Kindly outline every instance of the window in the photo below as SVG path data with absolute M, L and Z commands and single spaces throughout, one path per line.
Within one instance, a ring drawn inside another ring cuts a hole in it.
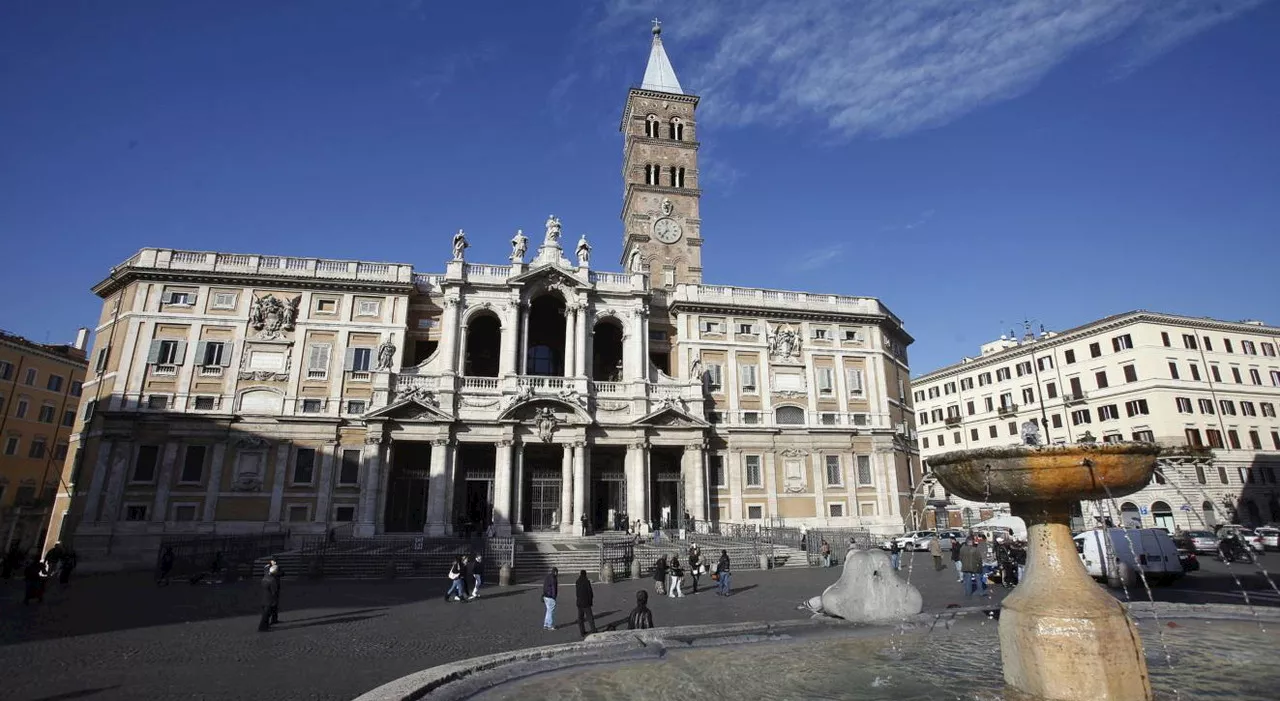
M 751 520 L 759 520 L 763 518 L 763 507 L 759 505 L 749 505 L 747 508 L 747 518 Z
M 1105 405 L 1098 407 L 1099 420 L 1102 421 L 1114 420 L 1119 418 L 1118 408 L 1117 405 Z
M 971 428 L 970 433 L 970 440 L 975 442 L 980 440 L 979 433 L 977 428 Z
M 346 413 L 354 415 L 361 415 L 365 413 L 367 404 L 365 400 L 348 400 L 346 406 Z
M 937 444 L 939 448 L 945 446 L 945 434 L 939 434 L 937 437 Z
M 827 486 L 840 486 L 843 484 L 840 460 L 839 455 L 825 455 L 826 480 Z
M 1015 368 L 1017 376 L 1019 377 L 1033 374 L 1032 364 L 1031 361 L 1024 361 L 1016 364 Z
M 921 439 L 922 443 L 922 447 L 923 449 L 927 449 L 931 446 L 930 445 L 928 437 L 923 437 Z
M 326 379 L 330 361 L 331 344 L 315 344 L 310 346 L 308 353 L 308 362 L 307 379 Z
M 1255 450 L 1262 450 L 1262 443 L 1259 432 L 1255 430 L 1249 430 L 1250 445 Z
M 843 340 L 847 342 L 861 342 L 859 331 L 854 329 L 843 329 Z
M 1038 369 L 1043 372 L 1054 368 L 1053 356 L 1045 356 L 1037 360 Z
M 368 372 L 371 366 L 372 352 L 373 349 L 368 347 L 356 347 L 347 349 L 347 370 L 355 372 Z
M 198 411 L 211 411 L 217 408 L 217 398 L 212 396 L 197 396 L 194 400 L 194 409 Z
M 1134 348 L 1130 334 L 1125 334 L 1112 338 L 1113 351 L 1117 352 Z
M 1280 450 L 1280 431 L 1272 431 L 1271 435 L 1273 442 L 1273 448 L 1276 450 Z
M 1126 412 L 1129 417 L 1133 417 L 1139 415 L 1149 415 L 1149 410 L 1146 398 L 1126 402 Z
M 744 457 L 745 463 L 745 472 L 746 486 L 751 487 L 762 487 L 761 455 L 748 455 Z
M 1190 363 L 1189 366 L 1191 373 L 1192 379 L 1195 381 L 1201 381 L 1201 377 L 1198 366 L 1194 363 Z
M 1257 416 L 1255 404 L 1251 401 L 1241 400 L 1240 405 L 1242 415 L 1249 416 Z
M 178 522 L 193 522 L 197 520 L 197 507 L 193 504 L 175 504 L 173 508 L 173 521 Z
M 1104 370 L 1095 373 L 1096 384 L 1098 389 L 1102 389 L 1108 387 L 1108 381 L 1105 369 Z
M 1135 366 L 1131 364 L 1130 365 L 1126 365 L 1122 368 L 1126 382 L 1134 382 L 1138 379 Z
M 805 422 L 805 413 L 802 408 L 791 406 L 781 406 L 776 409 L 775 414 L 775 420 L 778 425 L 803 425 Z
M 1007 392 L 1000 395 L 1000 407 L 1003 409 L 1008 409 L 1014 407 L 1013 396 L 1012 392 Z
M 53 423 L 56 412 L 56 408 L 50 404 L 42 406 L 38 415 L 38 421 L 42 423 Z
M 989 396 L 984 398 L 984 404 L 986 412 L 990 412 L 994 410 L 994 406 L 992 398 Z
M 873 481 L 872 477 L 872 473 L 869 455 L 858 455 L 856 458 L 857 480 L 859 485 L 864 486 L 872 485 Z
M 1011 379 L 1011 372 L 1009 368 L 999 368 L 996 372 L 997 381 L 1005 381 Z
M 1016 422 L 1009 422 L 1008 427 L 1009 435 L 1018 435 L 1018 427 Z
M 1076 362 L 1075 353 L 1073 349 L 1068 349 L 1064 351 L 1064 359 L 1067 364 L 1072 364 Z
M 91 400 L 85 403 L 84 418 L 85 423 L 91 422 L 96 408 L 97 400 Z
M 935 386 L 928 388 L 928 398 L 938 398 L 940 395 L 940 388 Z
M 1259 370 L 1255 368 L 1251 368 L 1249 372 L 1252 384 L 1260 386 L 1262 383 L 1261 375 Z
M 1054 413 L 1056 414 L 1051 415 L 1052 423 L 1053 428 L 1062 428 L 1063 424 L 1061 415 Z
M 109 354 L 109 348 L 104 347 L 98 351 L 95 363 L 95 373 L 101 374 L 106 370 Z
M 720 455 L 710 455 L 708 458 L 708 469 L 709 473 L 708 477 L 710 486 L 717 487 L 722 487 L 726 486 L 726 481 L 724 465 L 724 457 Z
M 1154 442 L 1154 433 L 1149 430 L 1139 430 L 1133 432 L 1133 440 L 1137 442 L 1146 442 L 1150 443 Z
M 25 375 L 24 385 L 25 384 L 29 386 L 34 386 L 36 383 L 38 373 L 36 368 L 28 368 Z
M 196 300 L 196 296 L 194 292 L 180 291 L 168 291 L 164 303 L 166 304 L 180 306 L 193 306 Z
M 834 393 L 834 370 L 831 368 L 823 367 L 815 369 L 819 393 L 823 395 L 830 395 Z
M 990 372 L 983 372 L 978 375 L 978 382 L 979 386 L 984 386 L 992 383 L 992 380 Z
M 1273 386 L 1277 386 L 1280 387 L 1280 371 L 1274 370 L 1270 370 L 1270 376 Z
M 1162 331 L 1161 336 L 1162 344 L 1166 347 L 1171 347 L 1171 343 L 1170 338 L 1168 333 Z
M 1224 448 L 1224 444 L 1221 432 L 1215 429 L 1206 429 L 1206 435 L 1209 447 L 1219 449 Z
M 846 376 L 846 382 L 850 396 L 862 396 L 865 391 L 863 381 L 863 371 L 859 368 L 846 368 L 845 372 Z
M 1171 360 L 1168 364 L 1170 374 L 1170 378 L 1175 380 L 1180 379 L 1179 374 L 1177 363 Z
M 961 442 L 961 434 L 958 430 L 953 433 L 953 442 L 958 446 Z
M 1211 399 L 1202 399 L 1204 398 L 1198 400 L 1199 409 L 1201 413 L 1213 415 L 1215 411 L 1213 403 Z
M 1058 395 L 1056 383 L 1052 382 L 1046 383 L 1045 390 L 1046 396 L 1051 399 L 1057 397 Z
M 6 439 L 4 453 L 5 455 L 12 456 L 17 454 L 20 444 L 20 438 L 16 436 L 11 436 Z
M 739 366 L 739 375 L 741 388 L 744 393 L 753 393 L 757 392 L 757 374 L 758 366 L 754 364 Z
M 319 399 L 303 399 L 301 409 L 302 413 L 312 414 L 321 412 L 323 407 L 323 401 Z
M 125 506 L 124 521 L 141 522 L 147 520 L 148 506 L 139 504 L 131 504 Z
M 943 411 L 940 407 L 931 411 L 931 420 L 935 422 L 942 421 L 943 417 Z
M 1213 351 L 1210 337 L 1204 335 L 1203 340 L 1203 346 L 1206 351 Z
M 1090 344 L 1089 343 L 1090 358 L 1096 358 L 1101 356 L 1100 343 L 1095 342 Z
M 0 361 L 0 380 L 8 381 L 11 378 L 14 367 L 12 364 L 7 361 Z
M 709 387 L 713 392 L 722 390 L 723 385 L 723 369 L 721 365 L 717 363 L 708 363 L 706 366 L 706 376 Z
M 1261 416 L 1275 418 L 1277 416 L 1274 404 L 1267 402 L 1260 402 Z
M 289 505 L 287 513 L 287 521 L 293 523 L 306 522 L 310 520 L 310 507 L 307 505 Z
M 816 340 L 829 340 L 828 329 L 824 327 L 813 328 L 813 338 Z
M 1241 443 L 1237 431 L 1231 428 L 1227 433 L 1229 444 L 1232 449 L 1241 449 Z M 1252 479 L 1252 474 L 1249 475 Z M 1251 483 L 1254 480 L 1250 479 Z
M 316 305 L 316 314 L 336 314 L 337 310 L 337 300 L 333 299 L 318 299 Z
M 1251 355 L 1257 355 L 1257 351 L 1255 345 L 1252 341 L 1247 340 L 1243 340 L 1240 342 L 1241 348 L 1243 353 Z
M 972 377 L 967 378 L 962 378 L 960 381 L 960 386 L 961 390 L 972 390 L 974 387 L 974 381 Z
M 353 485 L 357 484 L 359 475 L 359 470 L 361 462 L 361 451 L 357 449 L 347 449 L 342 451 L 341 462 L 338 478 L 338 485 Z
M 139 447 L 136 455 L 132 482 L 154 482 L 156 473 L 156 466 L 159 453 L 159 447 L 154 445 L 143 445 Z
M 996 425 L 990 425 L 989 428 L 989 434 L 991 438 L 998 438 L 998 430 Z
M 737 332 L 738 334 L 751 335 L 755 333 L 753 323 L 743 323 L 738 323 Z
M 215 342 L 203 341 L 198 343 L 197 354 L 201 366 L 206 367 L 221 367 L 229 364 L 230 354 L 227 348 L 227 344 L 223 342 Z
M 952 394 L 956 392 L 956 382 L 949 382 L 944 384 L 943 391 L 944 389 L 944 395 L 948 395 Z
M 1024 388 L 1022 391 L 1022 398 L 1023 402 L 1029 404 L 1034 403 L 1035 399 L 1035 393 L 1033 388 Z
M 1077 425 L 1088 424 L 1092 422 L 1090 409 L 1082 409 L 1071 412 L 1072 425 Z
M 1182 337 L 1185 348 L 1190 349 L 1198 349 L 1197 340 L 1195 336 L 1191 334 L 1183 334 Z
M 1222 382 L 1220 371 L 1218 365 L 1211 365 L 1210 370 L 1213 381 L 1220 383 Z
M 62 424 L 65 427 L 69 427 L 74 426 L 76 415 L 74 410 L 66 410 L 63 415 Z
M 975 406 L 973 401 L 966 401 L 966 407 L 967 415 L 971 416 L 975 415 Z
M 170 366 L 181 364 L 185 353 L 186 343 L 181 340 L 153 340 L 150 349 L 148 363 L 154 365 Z
M 368 316 L 375 317 L 380 315 L 380 300 L 359 299 L 357 305 L 356 316 Z
M 828 513 L 830 518 L 841 518 L 844 514 L 844 503 L 828 503 Z
M 47 385 L 46 386 L 47 390 L 54 392 L 61 392 L 64 380 L 63 377 L 56 375 L 50 375 L 47 381 Z
M 71 383 L 69 392 L 71 396 L 76 397 L 80 397 L 82 393 L 83 386 L 81 381 L 72 381 Z M 1260 380 L 1255 384 L 1261 384 Z
M 723 321 L 718 319 L 703 319 L 702 322 L 701 329 L 702 333 L 719 334 L 723 334 Z
M 1235 403 L 1231 400 L 1224 399 L 1219 401 L 1220 410 L 1222 415 L 1229 415 L 1233 416 L 1236 415 Z
M 1276 345 L 1270 342 L 1262 342 L 1261 347 L 1264 355 L 1270 357 L 1276 357 L 1277 355 Z
M 161 394 L 154 394 L 152 395 L 148 395 L 147 402 L 147 408 L 151 410 L 166 410 L 169 406 L 169 396 Z
M 753 411 L 744 411 L 742 415 L 742 420 L 744 424 L 750 424 L 754 425 L 759 423 L 759 412 Z
M 1234 381 L 1238 384 L 1243 384 L 1242 376 L 1239 367 L 1232 367 L 1231 370 Z
M 236 305 L 237 293 L 227 292 L 214 292 L 213 297 L 212 308 L 221 310 L 234 309 Z
M 186 447 L 183 463 L 180 475 L 180 482 L 189 483 L 198 483 L 202 480 L 206 451 L 206 447 L 199 445 L 191 445 Z
M 36 437 L 32 442 L 29 448 L 29 458 L 43 458 L 46 450 L 46 440 L 42 437 Z
M 1226 353 L 1234 353 L 1232 343 L 1230 339 L 1224 337 L 1223 342 Z
M 293 484 L 310 484 L 313 478 L 315 465 L 316 453 L 315 449 L 305 448 L 297 448 L 295 455 L 292 477 Z
M 838 422 L 836 413 L 820 413 L 820 425 L 837 425 Z M 717 411 L 712 413 L 718 413 Z

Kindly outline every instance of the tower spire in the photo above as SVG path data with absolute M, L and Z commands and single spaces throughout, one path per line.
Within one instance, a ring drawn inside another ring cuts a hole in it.
M 641 87 L 642 89 L 677 94 L 684 94 L 661 40 L 661 22 L 655 17 L 651 31 L 653 36 L 651 50 Z

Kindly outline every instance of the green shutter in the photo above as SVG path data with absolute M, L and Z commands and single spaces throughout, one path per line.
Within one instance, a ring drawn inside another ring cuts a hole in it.
M 208 342 L 204 341 L 199 341 L 197 344 L 195 358 L 195 364 L 200 365 L 204 365 L 207 352 Z
M 161 340 L 154 340 L 150 343 L 147 359 L 147 363 L 153 365 L 158 363 L 159 358 Z

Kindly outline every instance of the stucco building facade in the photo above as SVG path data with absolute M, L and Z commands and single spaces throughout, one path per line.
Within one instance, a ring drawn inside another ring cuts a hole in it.
M 624 138 L 623 270 L 598 271 L 586 238 L 574 240 L 554 216 L 532 238 L 516 232 L 509 261 L 495 265 L 469 262 L 465 232 L 453 236 L 453 257 L 433 273 L 409 265 L 146 248 L 114 269 L 94 290 L 105 301 L 84 406 L 74 428 L 79 460 L 69 460 L 57 505 L 60 527 L 72 533 L 81 556 L 153 558 L 159 537 L 179 533 L 319 532 L 348 523 L 356 534 L 411 533 L 442 535 L 491 525 L 497 533 L 623 529 L 637 522 L 675 527 L 685 520 L 859 525 L 881 532 L 900 531 L 920 469 L 914 443 L 907 347 L 912 341 L 898 318 L 877 299 L 703 284 L 696 97 L 682 90 L 656 30 L 644 82 L 628 92 L 620 128 Z

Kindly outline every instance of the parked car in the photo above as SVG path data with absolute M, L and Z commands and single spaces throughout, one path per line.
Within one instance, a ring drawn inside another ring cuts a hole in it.
M 1255 534 L 1259 536 L 1263 544 L 1264 548 L 1272 550 L 1280 549 L 1280 528 L 1266 526 L 1255 529 Z
M 1089 574 L 1096 579 L 1108 580 L 1114 573 L 1111 568 L 1120 568 L 1120 574 L 1127 576 L 1126 570 L 1133 573 L 1134 579 L 1139 569 L 1144 573 L 1148 582 L 1154 584 L 1171 582 L 1185 575 L 1185 569 L 1177 547 L 1165 530 L 1156 528 L 1134 529 L 1112 528 L 1100 528 L 1077 535 L 1074 540 L 1081 560 Z
M 1218 551 L 1218 538 L 1213 532 L 1202 530 L 1183 531 L 1177 540 L 1178 546 L 1190 550 L 1198 554 L 1212 554 Z
M 929 541 L 936 536 L 936 532 L 931 530 L 920 531 L 912 532 L 886 540 L 880 547 L 887 550 L 891 548 L 891 543 L 896 541 L 902 550 L 914 550 L 918 551 L 927 549 L 929 545 Z
M 1251 529 L 1235 525 L 1227 525 L 1218 530 L 1219 541 L 1229 533 L 1233 533 L 1239 538 L 1249 545 L 1250 548 L 1256 552 L 1265 552 L 1265 546 L 1262 537 L 1258 535 Z
M 1189 549 L 1179 548 L 1178 553 L 1184 572 L 1191 572 L 1199 570 L 1200 566 L 1197 555 L 1194 551 Z

